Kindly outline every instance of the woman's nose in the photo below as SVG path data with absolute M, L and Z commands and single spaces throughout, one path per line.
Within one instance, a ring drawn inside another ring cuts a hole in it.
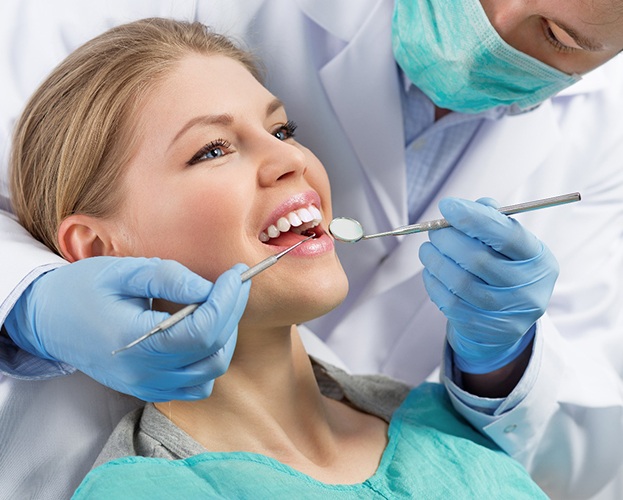
M 279 182 L 289 179 L 293 179 L 303 175 L 307 169 L 306 164 L 306 157 L 302 150 L 290 142 L 281 141 L 277 138 L 273 138 L 265 146 L 265 150 L 258 173 L 259 184 L 264 187 L 269 187 Z

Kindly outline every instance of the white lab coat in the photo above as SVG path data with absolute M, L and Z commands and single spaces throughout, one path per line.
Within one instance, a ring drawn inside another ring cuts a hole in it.
M 582 203 L 516 216 L 553 249 L 562 270 L 547 313 L 537 328 L 538 347 L 531 361 L 535 376 L 528 396 L 515 408 L 493 418 L 477 413 L 456 402 L 458 410 L 509 453 L 526 465 L 540 485 L 554 498 L 588 497 L 609 483 L 599 498 L 620 498 L 623 494 L 622 484 L 615 476 L 623 457 L 623 341 L 623 145 L 623 60 L 617 59 L 587 76 L 583 81 L 529 113 L 486 123 L 422 219 L 438 218 L 436 203 L 444 195 L 473 199 L 490 195 L 505 205 L 580 190 Z M 374 232 L 407 223 L 403 130 L 399 92 L 400 80 L 391 54 L 390 29 L 393 0 L 283 0 L 141 1 L 109 0 L 105 2 L 25 0 L 4 1 L 0 7 L 2 46 L 0 69 L 2 85 L 0 126 L 5 137 L 12 121 L 37 82 L 71 49 L 107 27 L 140 17 L 166 15 L 199 20 L 247 41 L 267 64 L 269 88 L 285 102 L 289 117 L 298 122 L 297 137 L 321 158 L 331 177 L 335 215 L 353 216 L 362 222 L 367 231 Z M 425 233 L 396 239 L 387 238 L 339 246 L 340 256 L 351 281 L 351 293 L 342 307 L 309 325 L 355 372 L 381 372 L 417 384 L 440 366 L 446 321 L 425 294 L 417 252 Z M 17 226 L 5 217 L 0 225 L 1 321 L 15 299 L 11 294 L 34 268 L 57 261 L 25 239 Z

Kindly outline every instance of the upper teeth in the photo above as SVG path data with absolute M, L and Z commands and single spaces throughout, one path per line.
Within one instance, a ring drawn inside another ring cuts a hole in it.
M 272 238 L 276 238 L 282 233 L 288 232 L 293 228 L 297 228 L 301 231 L 317 226 L 322 220 L 321 212 L 313 205 L 309 205 L 308 207 L 296 209 L 281 217 L 273 224 L 260 233 L 259 239 L 263 242 L 267 242 Z

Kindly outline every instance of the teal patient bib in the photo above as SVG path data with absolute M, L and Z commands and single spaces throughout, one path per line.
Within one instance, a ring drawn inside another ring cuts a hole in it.
M 364 482 L 350 485 L 325 484 L 271 458 L 258 454 L 242 452 L 214 453 L 209 452 L 181 460 L 138 457 L 126 457 L 109 462 L 91 471 L 74 494 L 74 499 L 170 499 L 174 498 L 301 499 L 345 499 L 414 498 L 465 499 L 488 498 L 536 499 L 547 498 L 531 479 L 523 467 L 500 450 L 454 412 L 443 387 L 438 384 L 423 384 L 412 391 L 393 416 L 388 431 L 389 440 L 376 473 Z

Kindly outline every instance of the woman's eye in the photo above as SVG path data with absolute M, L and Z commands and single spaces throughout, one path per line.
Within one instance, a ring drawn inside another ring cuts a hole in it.
M 219 158 L 228 154 L 231 147 L 230 143 L 222 139 L 218 139 L 207 144 L 198 151 L 187 163 L 189 165 L 193 165 L 200 162 Z
M 274 132 L 274 136 L 278 138 L 279 140 L 284 141 L 290 138 L 294 137 L 297 126 L 295 122 L 289 120 L 284 124 L 278 127 L 278 129 Z
M 207 151 L 203 156 L 207 159 L 217 158 L 225 154 L 222 148 L 218 147 L 217 148 L 213 148 Z

